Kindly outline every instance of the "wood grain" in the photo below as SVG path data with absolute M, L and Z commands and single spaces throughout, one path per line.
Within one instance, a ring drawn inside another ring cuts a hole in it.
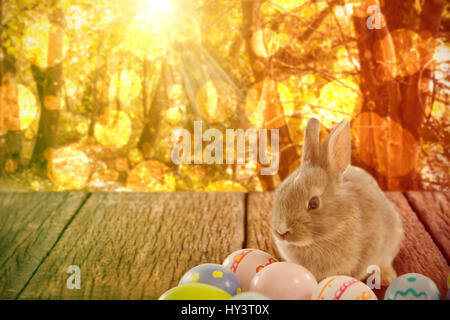
M 405 232 L 402 248 L 394 261 L 394 267 L 399 275 L 412 272 L 424 274 L 432 279 L 438 286 L 441 292 L 441 295 L 445 295 L 447 291 L 447 276 L 450 271 L 449 267 L 444 257 L 429 235 L 401 192 L 387 192 L 387 197 L 394 205 L 401 215 Z M 270 211 L 272 207 L 273 193 L 269 192 L 263 193 L 250 193 L 247 203 L 248 216 L 247 223 L 247 241 L 246 246 L 258 248 L 274 255 L 281 260 L 275 245 L 270 234 Z M 379 290 L 374 290 L 379 299 L 383 299 L 386 288 L 383 287 Z
M 444 254 L 448 263 L 450 259 L 450 193 L 438 192 L 426 192 L 410 191 L 404 193 L 411 206 L 417 214 L 419 218 L 424 225 L 426 229 L 431 235 L 437 245 Z
M 387 192 L 387 197 L 395 206 L 401 215 L 403 224 L 404 232 L 403 246 L 394 261 L 394 267 L 398 275 L 409 273 L 420 273 L 432 279 L 440 289 L 441 296 L 445 296 L 447 292 L 447 279 L 450 269 L 442 253 L 436 245 L 430 235 L 422 224 L 402 193 L 396 192 Z
M 70 220 L 88 195 L 85 193 L 19 193 L 1 192 L 0 197 L 0 299 L 14 299 L 26 284 L 41 262 L 51 249 Z
M 233 251 L 242 248 L 244 237 L 244 194 L 240 193 L 94 193 L 81 210 L 23 292 L 19 299 L 155 299 L 168 289 L 176 285 L 183 274 L 191 268 L 202 263 L 221 263 L 226 256 Z M 68 275 L 65 270 L 71 265 L 78 265 L 81 270 L 81 289 L 68 290 L 66 286 Z
M 273 192 L 262 192 L 260 193 L 249 193 L 247 203 L 247 226 L 246 230 L 247 238 L 246 247 L 251 248 L 256 248 L 268 252 L 276 258 L 282 260 L 270 233 L 270 219 L 273 200 Z

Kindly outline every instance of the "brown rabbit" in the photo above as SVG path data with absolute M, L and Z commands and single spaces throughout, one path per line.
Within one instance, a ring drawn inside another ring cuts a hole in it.
M 388 284 L 397 276 L 392 263 L 400 248 L 403 230 L 400 216 L 387 199 L 372 176 L 362 169 L 350 165 L 351 147 L 349 121 L 342 120 L 332 131 L 322 146 L 319 146 L 319 134 L 320 122 L 312 117 L 308 122 L 305 134 L 301 166 L 282 182 L 276 190 L 271 219 L 271 231 L 279 252 L 284 259 L 303 265 L 315 275 L 318 281 L 333 275 L 347 275 L 360 279 L 367 277 L 367 266 L 376 265 L 380 266 L 382 284 Z

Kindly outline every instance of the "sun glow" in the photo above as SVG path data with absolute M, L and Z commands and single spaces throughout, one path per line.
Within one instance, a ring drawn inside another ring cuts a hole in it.
M 171 10 L 170 1 L 168 0 L 144 0 L 144 7 L 147 12 L 154 15 L 156 14 L 160 14 L 169 12 Z

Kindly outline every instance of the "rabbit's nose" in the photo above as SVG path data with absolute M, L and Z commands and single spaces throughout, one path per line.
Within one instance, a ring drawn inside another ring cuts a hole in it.
M 289 234 L 291 230 L 289 229 L 276 229 L 277 234 L 281 237 L 284 238 Z

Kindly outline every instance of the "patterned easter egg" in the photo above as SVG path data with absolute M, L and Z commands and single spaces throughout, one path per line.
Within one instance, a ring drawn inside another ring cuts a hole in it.
M 260 293 L 256 292 L 248 291 L 249 292 L 244 292 L 240 294 L 234 296 L 229 300 L 271 300 L 271 299 L 264 295 Z
M 222 265 L 234 272 L 240 281 L 241 287 L 244 292 L 249 290 L 251 281 L 254 276 L 258 272 L 266 266 L 273 263 L 278 261 L 274 257 L 267 253 L 263 251 L 255 249 L 244 249 L 233 252 L 224 261 Z
M 227 292 L 232 296 L 241 293 L 241 289 L 239 280 L 234 273 L 225 267 L 219 264 L 201 264 L 191 269 L 183 275 L 179 283 L 181 285 L 192 283 L 202 283 L 211 285 L 221 289 Z
M 432 280 L 425 276 L 417 273 L 409 273 L 400 276 L 395 279 L 389 286 L 386 291 L 384 299 L 387 300 L 440 300 L 441 296 L 439 291 L 436 285 Z
M 311 299 L 315 300 L 377 300 L 377 298 L 373 291 L 364 283 L 354 278 L 348 276 L 340 275 L 335 275 L 337 276 L 332 276 L 325 279 L 320 282 L 315 289 Z
M 178 286 L 170 289 L 161 295 L 158 300 L 229 300 L 232 296 L 223 290 L 211 285 L 200 283 L 190 283 L 184 285 Z
M 274 300 L 310 300 L 315 288 L 317 285 L 317 281 L 312 273 L 301 265 L 290 262 L 276 262 L 265 267 L 253 277 L 249 290 L 261 293 Z

